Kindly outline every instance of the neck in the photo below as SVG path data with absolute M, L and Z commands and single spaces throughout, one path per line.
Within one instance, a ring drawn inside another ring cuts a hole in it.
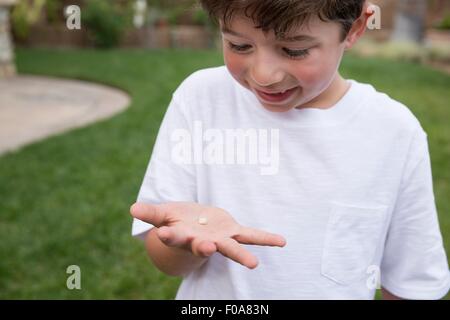
M 326 89 L 318 96 L 309 102 L 307 104 L 307 108 L 330 109 L 334 105 L 345 95 L 349 88 L 349 84 L 345 80 L 338 72 L 332 82 L 327 89 Z M 301 109 L 306 107 L 298 107 L 295 109 Z

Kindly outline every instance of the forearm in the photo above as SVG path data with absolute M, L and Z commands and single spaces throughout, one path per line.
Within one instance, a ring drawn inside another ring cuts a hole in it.
M 382 299 L 385 300 L 403 300 L 403 299 L 394 295 L 385 289 L 383 288 L 381 288 L 382 294 Z
M 148 233 L 145 240 L 147 252 L 154 265 L 161 271 L 172 276 L 183 276 L 193 271 L 198 268 L 206 262 L 208 258 L 199 257 L 186 250 L 179 248 L 166 246 L 158 237 L 156 233 L 157 229 L 153 228 Z

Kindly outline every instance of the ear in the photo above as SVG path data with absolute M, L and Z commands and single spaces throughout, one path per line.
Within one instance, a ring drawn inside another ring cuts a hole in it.
M 361 16 L 353 23 L 352 27 L 347 36 L 345 42 L 345 49 L 350 49 L 356 42 L 364 33 L 367 27 L 368 21 L 369 19 L 375 12 L 370 3 L 366 3 L 364 6 Z

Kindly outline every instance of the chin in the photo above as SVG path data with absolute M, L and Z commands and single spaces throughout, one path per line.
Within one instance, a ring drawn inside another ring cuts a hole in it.
M 265 104 L 262 104 L 263 108 L 271 112 L 280 113 L 286 112 L 291 110 L 295 107 L 289 106 L 277 106 L 273 105 L 273 106 Z

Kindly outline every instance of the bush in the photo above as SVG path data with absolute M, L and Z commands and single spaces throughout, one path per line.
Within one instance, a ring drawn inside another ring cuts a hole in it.
M 356 55 L 370 57 L 372 56 L 402 61 L 419 62 L 423 61 L 426 57 L 426 49 L 418 44 L 407 42 L 386 42 L 380 43 L 371 41 L 367 39 L 363 39 L 356 44 L 353 48 L 352 53 L 353 51 Z
M 423 46 L 413 43 L 387 42 L 379 43 L 366 39 L 360 41 L 353 47 L 352 52 L 358 56 L 365 57 L 378 57 L 401 61 L 418 62 L 424 63 L 427 62 L 450 63 L 450 47 L 446 44 L 431 44 Z
M 23 40 L 28 38 L 30 31 L 30 27 L 38 21 L 40 17 L 41 13 L 46 1 L 44 0 L 33 0 L 35 1 L 20 0 L 17 4 L 12 11 L 11 18 L 12 28 L 14 33 L 19 39 Z
M 95 46 L 102 48 L 110 48 L 118 45 L 125 29 L 130 23 L 130 6 L 128 3 L 125 8 L 120 6 L 116 3 L 112 3 L 105 0 L 89 0 L 83 9 L 81 15 L 83 23 L 87 28 L 88 34 Z
M 211 23 L 210 19 L 208 15 L 203 9 L 199 8 L 193 12 L 193 22 L 198 25 L 210 25 Z
M 427 57 L 430 61 L 443 63 L 450 64 L 450 48 L 448 45 L 444 44 L 442 45 L 436 45 L 428 49 L 428 55 Z
M 63 19 L 61 14 L 63 11 L 63 4 L 61 1 L 57 0 L 46 0 L 46 11 L 47 21 L 50 23 L 54 23 L 59 22 Z
M 171 7 L 166 6 L 162 8 L 164 16 L 170 25 L 191 25 L 210 26 L 211 22 L 206 12 L 200 7 L 196 1 L 180 0 L 180 3 Z
M 441 28 L 439 29 L 450 30 L 450 13 L 448 13 L 439 24 L 438 27 Z
M 183 7 L 175 7 L 169 10 L 165 10 L 165 15 L 167 20 L 170 25 L 176 25 L 181 23 L 185 18 L 187 10 Z

